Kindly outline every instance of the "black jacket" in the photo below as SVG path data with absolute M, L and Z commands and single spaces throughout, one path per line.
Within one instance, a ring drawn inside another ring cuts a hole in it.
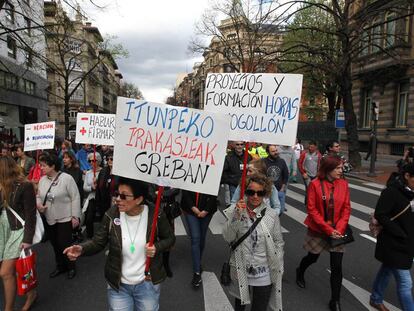
M 240 181 L 242 174 L 243 167 L 244 153 L 240 156 L 236 154 L 233 149 L 225 158 L 221 183 L 224 184 L 228 184 L 237 187 Z M 250 162 L 252 158 L 249 154 L 248 157 L 248 162 Z
M 382 192 L 375 209 L 375 217 L 383 227 L 377 238 L 375 257 L 384 264 L 393 268 L 402 269 L 410 269 L 412 265 L 414 256 L 414 213 L 411 207 L 403 214 L 393 221 L 390 219 L 395 216 L 407 206 L 414 197 L 414 193 L 406 189 L 399 177 Z
M 97 188 L 95 194 L 95 200 L 98 212 L 102 217 L 106 211 L 112 206 L 112 197 L 114 196 L 114 192 L 117 190 L 119 177 L 111 174 L 110 168 L 108 166 L 103 168 L 100 172 L 98 176 L 97 183 Z
M 98 231 L 94 236 L 92 240 L 79 244 L 83 247 L 82 255 L 93 255 L 104 249 L 109 243 L 109 251 L 105 265 L 105 277 L 109 285 L 117 291 L 120 285 L 122 268 L 122 235 L 121 226 L 114 224 L 114 218 L 120 218 L 118 207 L 114 206 L 106 212 Z M 168 222 L 164 213 L 160 211 L 154 244 L 156 248 L 156 254 L 151 260 L 150 269 L 151 279 L 154 285 L 165 281 L 166 275 L 163 264 L 162 253 L 170 248 L 175 243 L 175 237 Z M 149 208 L 146 241 L 149 241 L 154 213 L 154 206 L 148 204 Z
M 278 191 L 280 191 L 282 185 L 286 185 L 288 181 L 289 177 L 289 172 L 286 163 L 283 159 L 279 157 L 275 158 L 275 159 L 270 156 L 264 159 L 264 160 L 267 170 L 267 176 L 271 179 Z
M 84 194 L 83 191 L 83 176 L 82 172 L 79 167 L 70 166 L 72 167 L 68 168 L 64 167 L 62 170 L 62 172 L 64 172 L 72 176 L 76 183 L 79 191 L 81 202 L 82 204 Z
M 197 208 L 201 211 L 206 211 L 210 214 L 214 214 L 217 210 L 218 203 L 217 201 L 217 197 L 215 196 L 199 193 L 198 205 Z M 196 206 L 196 192 L 185 191 L 183 190 L 182 192 L 181 209 L 187 213 L 195 216 L 192 210 L 192 206 Z

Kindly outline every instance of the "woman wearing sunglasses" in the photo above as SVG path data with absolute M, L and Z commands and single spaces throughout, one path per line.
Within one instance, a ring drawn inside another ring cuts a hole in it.
M 284 243 L 279 218 L 275 210 L 269 207 L 264 199 L 270 196 L 272 185 L 272 181 L 262 174 L 254 174 L 247 177 L 245 189 L 245 199 L 239 201 L 223 211 L 228 219 L 223 230 L 224 239 L 230 243 L 234 243 L 251 230 L 251 232 L 231 254 L 230 263 L 230 272 L 232 280 L 230 287 L 230 292 L 235 298 L 235 311 L 244 311 L 246 304 L 251 304 L 251 311 L 267 310 L 268 305 L 277 310 L 282 310 L 282 300 L 281 295 L 283 267 L 283 249 Z
M 109 249 L 105 267 L 105 277 L 108 284 L 108 296 L 109 310 L 124 310 L 155 311 L 159 310 L 160 283 L 164 281 L 166 276 L 162 261 L 162 252 L 167 250 L 174 244 L 175 239 L 165 214 L 161 212 L 158 218 L 157 233 L 153 247 L 148 245 L 154 211 L 153 205 L 147 205 L 146 200 L 148 196 L 148 185 L 141 181 L 121 177 L 119 181 L 118 192 L 116 192 L 116 204 L 105 213 L 101 226 L 92 239 L 84 243 L 66 248 L 64 252 L 70 260 L 75 260 L 82 255 L 93 255 L 105 249 L 107 244 Z M 145 272 L 146 256 L 151 257 L 150 274 L 151 279 L 146 281 Z
M 94 153 L 88 153 L 88 161 L 92 168 L 88 170 L 85 176 L 83 187 L 84 195 L 86 199 L 83 205 L 82 212 L 85 216 L 85 222 L 87 237 L 92 238 L 94 234 L 94 222 L 96 214 L 96 206 L 95 195 L 97 187 L 97 179 L 100 173 L 101 169 L 101 165 L 102 159 L 99 153 L 92 154 Z
M 330 263 L 331 273 L 330 277 L 331 289 L 331 299 L 329 303 L 330 310 L 335 311 L 341 311 L 340 300 L 340 294 L 342 282 L 342 262 L 345 245 L 341 245 L 331 248 L 327 241 L 327 236 L 336 239 L 340 239 L 343 235 L 348 225 L 351 210 L 349 189 L 347 181 L 342 178 L 343 170 L 343 162 L 341 158 L 337 156 L 328 156 L 321 161 L 321 165 L 316 178 L 309 184 L 307 202 L 308 215 L 304 222 L 308 227 L 307 233 L 305 237 L 304 248 L 308 253 L 301 261 L 299 266 L 296 270 L 296 282 L 299 287 L 305 288 L 305 283 L 304 274 L 307 268 L 318 260 L 319 256 L 324 250 L 330 253 Z

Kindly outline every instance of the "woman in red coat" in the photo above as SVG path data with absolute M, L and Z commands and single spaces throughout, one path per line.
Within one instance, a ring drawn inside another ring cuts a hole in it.
M 322 251 L 326 249 L 330 254 L 331 278 L 331 299 L 329 303 L 330 310 L 337 311 L 341 310 L 339 301 L 342 282 L 342 261 L 344 249 L 344 245 L 331 248 L 327 241 L 327 237 L 338 239 L 342 237 L 347 227 L 351 210 L 349 189 L 347 181 L 341 178 L 342 174 L 343 166 L 341 158 L 336 156 L 327 156 L 321 163 L 317 178 L 312 181 L 308 189 L 308 199 L 307 203 L 308 215 L 304 222 L 308 228 L 305 239 L 304 248 L 308 253 L 301 261 L 299 266 L 296 270 L 296 282 L 299 287 L 305 288 L 305 284 L 304 273 L 309 266 L 317 261 Z M 324 207 L 323 196 L 325 196 L 327 213 L 324 212 Z

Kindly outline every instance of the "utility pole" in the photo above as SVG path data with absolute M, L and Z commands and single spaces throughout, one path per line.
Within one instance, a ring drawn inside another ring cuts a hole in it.
M 377 154 L 376 155 L 377 147 L 377 125 L 379 113 L 379 103 L 377 102 L 372 102 L 372 116 L 373 124 L 372 133 L 369 135 L 372 136 L 370 139 L 372 139 L 371 144 L 371 153 L 370 166 L 369 173 L 366 175 L 369 177 L 376 177 L 377 175 L 375 171 L 375 165 Z

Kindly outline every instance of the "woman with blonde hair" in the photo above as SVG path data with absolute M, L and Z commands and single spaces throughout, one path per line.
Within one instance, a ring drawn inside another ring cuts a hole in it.
M 275 210 L 269 207 L 264 198 L 269 197 L 272 187 L 272 183 L 269 178 L 262 174 L 254 174 L 247 177 L 245 188 L 245 198 L 232 205 L 223 212 L 228 219 L 224 226 L 223 233 L 224 239 L 232 245 L 239 245 L 231 252 L 230 265 L 230 273 L 232 281 L 229 293 L 235 297 L 235 311 L 245 311 L 245 304 L 251 304 L 251 311 L 267 310 L 268 306 L 272 310 L 282 310 L 282 298 L 281 294 L 283 267 L 283 249 L 284 243 L 279 218 Z
M 4 292 L 4 311 L 12 311 L 14 307 L 16 288 L 16 273 L 15 269 L 16 261 L 20 254 L 21 250 L 31 247 L 36 224 L 36 197 L 32 183 L 26 181 L 22 171 L 12 157 L 8 156 L 0 156 L 0 201 L 1 205 L 0 222 L 0 276 L 3 282 Z M 28 294 L 28 298 L 22 310 L 28 310 L 36 298 L 36 292 L 32 291 Z M 16 217 L 15 213 L 19 215 L 25 222 L 24 227 Z

